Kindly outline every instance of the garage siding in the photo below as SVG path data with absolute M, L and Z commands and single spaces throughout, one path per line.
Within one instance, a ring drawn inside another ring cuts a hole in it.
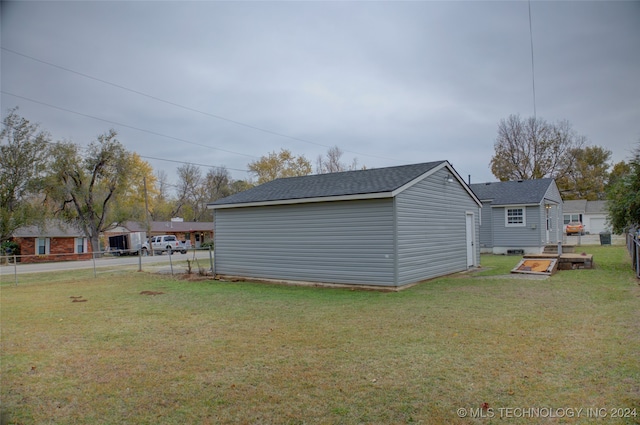
M 215 236 L 216 274 L 242 276 L 257 278 L 390 286 L 394 285 L 394 240 L 393 199 L 342 201 L 215 210 Z
M 396 196 L 398 259 L 398 285 L 404 285 L 435 277 L 462 271 L 467 269 L 466 235 L 466 212 L 473 212 L 475 221 L 475 239 L 476 262 L 479 262 L 479 207 L 460 184 L 456 181 L 450 183 L 446 182 L 447 170 L 440 170 Z

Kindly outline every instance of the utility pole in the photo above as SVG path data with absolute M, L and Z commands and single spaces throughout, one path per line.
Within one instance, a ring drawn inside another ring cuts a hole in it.
M 151 241 L 150 240 L 150 232 L 151 230 L 149 216 L 150 216 L 148 204 L 148 196 L 146 180 L 146 176 L 144 176 L 143 179 L 144 194 L 145 204 L 146 229 L 147 238 L 147 242 Z M 149 249 L 146 251 L 149 252 L 153 257 L 153 250 L 149 242 Z

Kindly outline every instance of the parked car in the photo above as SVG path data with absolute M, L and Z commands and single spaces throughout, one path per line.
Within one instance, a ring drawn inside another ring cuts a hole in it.
M 571 222 L 567 224 L 566 229 L 566 234 L 569 235 L 576 234 L 583 235 L 585 234 L 584 225 L 580 222 Z
M 174 251 L 178 251 L 186 255 L 186 248 L 178 240 L 175 235 L 161 235 L 151 237 L 150 242 L 146 244 L 142 247 L 143 253 L 150 249 L 153 250 L 153 254 L 161 254 L 167 252 L 170 256 Z

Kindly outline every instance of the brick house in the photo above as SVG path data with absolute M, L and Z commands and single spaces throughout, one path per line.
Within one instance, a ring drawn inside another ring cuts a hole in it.
M 12 240 L 18 244 L 20 248 L 20 262 L 25 263 L 82 260 L 91 259 L 92 255 L 91 245 L 88 240 L 82 232 L 74 227 L 60 221 L 50 220 L 43 225 L 39 226 L 37 225 L 27 226 L 17 229 L 13 234 Z
M 148 237 L 162 235 L 175 235 L 178 240 L 183 241 L 187 240 L 191 242 L 191 246 L 198 249 L 203 242 L 213 241 L 213 230 L 214 226 L 213 222 L 189 222 L 172 220 L 170 221 L 152 221 L 149 223 L 150 227 L 150 231 L 147 235 Z M 133 221 L 128 221 L 105 232 L 103 236 L 108 237 L 113 235 L 131 232 L 146 232 L 146 224 Z

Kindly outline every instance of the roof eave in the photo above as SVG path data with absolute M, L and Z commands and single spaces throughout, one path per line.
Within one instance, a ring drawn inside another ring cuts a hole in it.
M 221 209 L 238 208 L 262 206 L 285 205 L 324 202 L 360 200 L 390 198 L 394 196 L 393 192 L 379 192 L 377 193 L 372 193 L 349 195 L 332 196 L 308 198 L 302 198 L 279 200 L 274 200 L 242 203 L 222 204 L 208 204 L 206 208 L 212 210 Z

